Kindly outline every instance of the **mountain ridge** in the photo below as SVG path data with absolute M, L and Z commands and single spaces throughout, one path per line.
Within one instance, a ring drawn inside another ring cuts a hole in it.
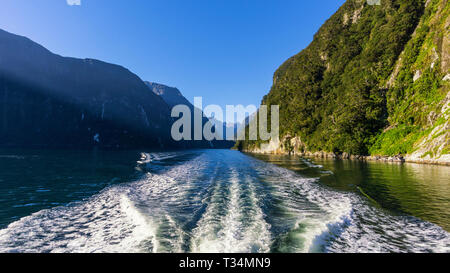
M 0 30 L 0 106 L 0 147 L 65 148 L 89 148 L 93 147 L 112 148 L 162 148 L 166 149 L 191 148 L 217 148 L 212 143 L 188 141 L 177 142 L 172 139 L 170 133 L 174 119 L 170 117 L 171 106 L 167 104 L 163 97 L 150 91 L 149 86 L 128 69 L 122 66 L 93 59 L 81 59 L 61 56 L 53 53 L 41 45 L 25 37 Z M 227 146 L 234 145 L 227 142 Z
M 159 96 L 168 104 L 170 108 L 172 108 L 177 105 L 185 105 L 192 109 L 194 107 L 191 102 L 188 101 L 183 95 L 179 89 L 162 84 L 153 82 L 145 81 L 145 83 L 155 94 Z

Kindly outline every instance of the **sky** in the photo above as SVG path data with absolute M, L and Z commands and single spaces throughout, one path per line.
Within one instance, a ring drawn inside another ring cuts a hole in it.
M 124 66 L 144 80 L 155 82 L 178 88 L 191 103 L 194 97 L 203 96 L 203 105 L 216 104 L 225 109 L 225 105 L 260 105 L 263 96 L 269 92 L 272 85 L 273 72 L 286 60 L 301 51 L 312 41 L 314 35 L 320 27 L 345 1 L 341 0 L 322 0 L 318 1 L 302 0 L 144 0 L 2 0 L 0 11 L 0 28 L 9 32 L 28 37 L 55 53 L 64 56 L 96 59 Z

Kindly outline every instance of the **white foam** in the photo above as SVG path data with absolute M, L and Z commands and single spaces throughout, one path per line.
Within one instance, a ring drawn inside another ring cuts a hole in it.
M 311 162 L 310 161 L 310 160 L 302 158 L 301 157 L 302 162 L 304 162 L 308 167 L 313 168 L 323 168 L 323 166 L 321 165 L 317 165 Z
M 285 183 L 277 183 L 280 199 L 285 201 L 284 206 L 292 211 L 298 219 L 291 229 L 295 236 L 302 239 L 295 249 L 299 252 L 426 252 L 450 252 L 450 236 L 445 230 L 435 225 L 412 217 L 402 216 L 392 216 L 381 210 L 372 206 L 365 200 L 354 194 L 335 191 L 330 190 L 318 184 L 315 179 L 306 179 L 293 172 L 271 165 L 272 176 L 284 177 Z M 316 209 L 295 208 L 297 202 L 292 201 L 294 191 L 307 199 L 310 203 L 316 205 Z M 299 229 L 300 224 L 305 228 Z
M 279 251 L 300 252 L 450 252 L 450 238 L 448 233 L 436 225 L 411 217 L 391 215 L 370 205 L 367 201 L 355 194 L 335 191 L 318 184 L 316 179 L 307 179 L 294 172 L 263 162 L 242 157 L 246 160 L 242 162 L 238 159 L 228 162 L 219 160 L 220 155 L 208 152 L 176 165 L 167 167 L 157 173 L 147 174 L 136 182 L 113 186 L 84 201 L 35 213 L 9 225 L 6 229 L 0 230 L 0 252 L 216 252 L 269 252 L 274 246 Z M 176 153 L 154 153 L 144 155 L 142 161 L 152 165 L 153 160 L 163 160 L 180 155 Z M 189 223 L 193 230 L 185 230 Z M 268 211 L 265 206 L 273 206 Z
M 226 211 L 225 215 L 218 218 L 218 213 L 221 209 L 222 202 L 220 202 L 222 189 L 220 184 L 216 185 L 211 201 L 205 213 L 194 230 L 191 244 L 193 252 L 216 253 L 238 253 L 261 252 L 269 252 L 271 240 L 270 225 L 265 221 L 263 211 L 258 205 L 258 200 L 255 193 L 255 189 L 250 179 L 240 180 L 236 171 L 232 169 L 229 181 L 229 197 L 227 198 Z M 244 184 L 248 186 L 250 206 L 246 208 L 244 204 L 243 190 L 240 184 Z M 247 218 L 244 214 L 245 209 L 251 210 L 251 216 Z
M 119 187 L 111 188 L 84 202 L 64 207 L 41 211 L 9 225 L 7 229 L 0 231 L 0 252 L 75 252 L 79 253 L 98 252 L 136 252 L 156 250 L 157 245 L 155 241 L 155 230 L 150 221 L 141 214 L 127 197 L 125 188 Z M 140 248 L 139 244 L 147 240 L 151 241 L 148 248 Z
M 148 174 L 138 181 L 130 184 L 113 186 L 90 198 L 85 201 L 72 204 L 66 207 L 60 207 L 41 211 L 10 224 L 6 229 L 0 230 L 0 252 L 139 252 L 158 252 L 159 244 L 157 236 L 159 220 L 165 216 L 164 208 L 175 202 L 181 202 L 185 188 L 179 186 L 179 181 L 187 181 L 182 177 L 196 177 L 193 173 L 201 169 L 199 161 L 194 161 L 173 168 L 165 174 L 157 175 Z M 137 208 L 137 204 L 147 204 L 144 208 Z

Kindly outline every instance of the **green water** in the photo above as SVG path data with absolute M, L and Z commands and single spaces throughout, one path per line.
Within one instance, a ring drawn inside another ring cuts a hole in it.
M 367 162 L 348 160 L 338 160 L 314 158 L 307 159 L 314 165 L 309 164 L 297 156 L 273 155 L 253 155 L 257 158 L 297 172 L 308 177 L 320 177 L 320 183 L 337 190 L 354 192 L 370 200 L 374 206 L 378 206 L 393 213 L 403 215 L 411 215 L 436 224 L 450 232 L 450 166 L 444 166 L 408 163 L 401 164 L 397 163 Z

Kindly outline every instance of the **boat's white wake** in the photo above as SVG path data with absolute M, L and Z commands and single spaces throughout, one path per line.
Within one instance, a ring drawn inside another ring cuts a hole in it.
M 272 165 L 270 169 L 272 182 L 276 188 L 273 194 L 283 201 L 282 205 L 288 212 L 289 218 L 295 219 L 285 238 L 290 238 L 281 244 L 281 251 L 300 252 L 395 252 L 450 252 L 450 235 L 440 227 L 413 217 L 391 215 L 380 209 L 369 205 L 369 201 L 363 199 L 355 194 L 335 191 L 318 184 L 315 179 L 307 179 L 299 177 L 296 173 Z M 278 181 L 277 177 L 283 177 L 282 182 Z
M 371 205 L 365 200 L 355 194 L 335 191 L 318 184 L 316 179 L 307 179 L 294 172 L 229 151 L 219 152 L 200 152 L 196 157 L 173 164 L 177 159 L 177 153 L 143 154 L 139 164 L 150 164 L 157 159 L 160 167 L 159 172 L 147 173 L 140 180 L 127 184 L 112 186 L 86 200 L 65 206 L 41 211 L 10 224 L 6 229 L 0 230 L 0 252 L 271 252 L 450 252 L 450 238 L 448 233 L 436 225 L 411 217 L 391 215 Z M 170 160 L 171 164 L 165 165 L 163 160 Z
M 74 204 L 70 206 L 41 211 L 9 225 L 7 229 L 0 231 L 0 251 L 5 252 L 113 252 L 151 252 L 157 250 L 157 244 L 155 240 L 155 228 L 149 219 L 139 212 L 127 196 L 127 190 L 121 187 L 115 187 L 105 191 L 83 203 Z
M 192 245 L 192 250 L 195 252 L 219 253 L 217 252 L 230 253 L 237 252 L 241 253 L 260 252 L 269 252 L 271 242 L 270 225 L 266 222 L 264 213 L 259 205 L 260 200 L 256 197 L 256 191 L 253 180 L 248 176 L 241 180 L 236 170 L 232 169 L 229 180 L 216 185 L 212 195 L 212 199 L 207 208 L 205 213 L 198 223 L 197 227 L 193 230 Z

